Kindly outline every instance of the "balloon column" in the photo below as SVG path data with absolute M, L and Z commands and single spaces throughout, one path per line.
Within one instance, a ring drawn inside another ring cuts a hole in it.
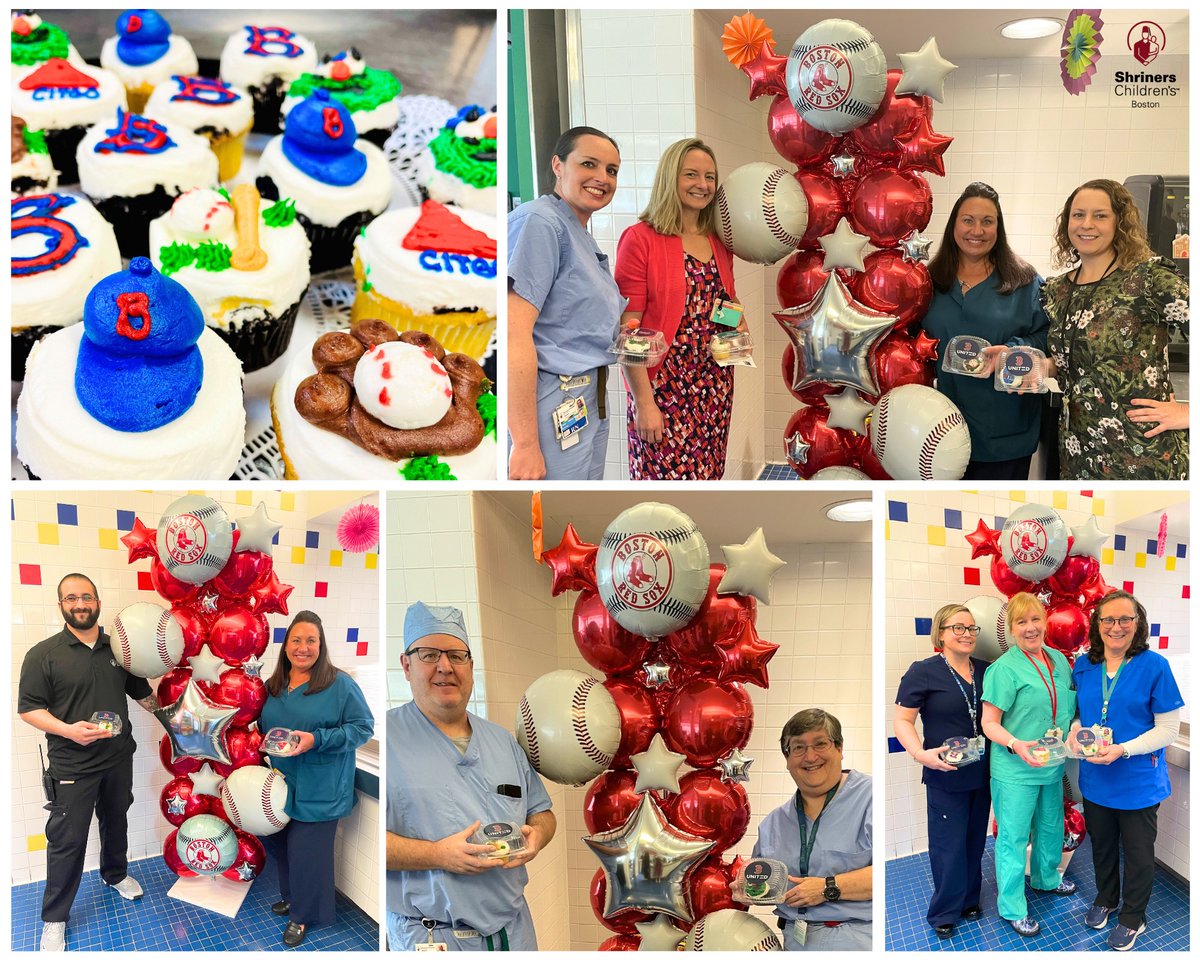
M 758 262 L 775 262 L 787 256 L 778 274 L 777 293 L 782 309 L 774 315 L 790 341 L 783 355 L 783 375 L 792 395 L 802 404 L 784 430 L 788 462 L 802 478 L 839 466 L 839 477 L 918 480 L 955 479 L 963 475 L 970 455 L 969 433 L 957 407 L 933 389 L 937 342 L 914 330 L 930 303 L 933 289 L 927 267 L 929 240 L 921 234 L 932 214 L 932 192 L 922 173 L 945 175 L 943 155 L 953 140 L 932 130 L 932 99 L 942 100 L 944 77 L 956 67 L 942 58 L 932 37 L 918 52 L 901 54 L 902 70 L 887 70 L 883 50 L 866 28 L 849 20 L 828 19 L 811 26 L 796 41 L 788 57 L 776 55 L 772 31 L 756 16 L 747 12 L 726 23 L 721 41 L 728 60 L 750 78 L 749 97 L 774 96 L 767 123 L 771 142 L 784 160 L 798 168 L 791 176 L 803 193 L 804 215 L 791 214 L 796 202 L 759 176 L 746 177 L 745 170 L 771 166 L 755 163 L 731 172 L 719 198 L 723 238 L 738 256 Z M 757 221 L 770 225 L 777 245 L 764 244 Z
M 205 496 L 188 495 L 170 504 L 155 530 L 135 519 L 133 530 L 122 538 L 130 563 L 148 558 L 152 586 L 171 605 L 169 611 L 152 604 L 136 604 L 120 613 L 113 627 L 121 650 L 128 648 L 133 671 L 148 677 L 162 676 L 157 687 L 158 715 L 167 731 L 160 744 L 160 760 L 173 777 L 160 794 L 160 810 L 175 830 L 164 841 L 164 861 L 178 876 L 218 876 L 249 883 L 265 864 L 265 851 L 258 837 L 272 834 L 286 825 L 286 785 L 281 774 L 264 766 L 257 720 L 266 697 L 261 658 L 269 642 L 268 613 L 287 613 L 287 599 L 293 588 L 280 582 L 273 569 L 272 541 L 280 526 L 269 519 L 263 504 L 234 526 L 219 503 Z
M 721 855 L 742 838 L 751 817 L 745 783 L 751 761 L 742 752 L 752 731 L 753 707 L 744 683 L 768 687 L 767 664 L 779 647 L 760 638 L 755 628 L 757 600 L 769 604 L 771 579 L 784 562 L 769 551 L 760 528 L 744 543 L 723 547 L 726 564 L 710 563 L 708 546 L 691 519 L 673 506 L 645 501 L 623 512 L 610 523 L 599 545 L 584 543 L 569 524 L 559 544 L 542 555 L 552 572 L 551 594 L 578 591 L 571 625 L 578 649 L 588 664 L 605 675 L 604 682 L 577 671 L 555 671 L 536 680 L 520 703 L 517 737 L 536 769 L 556 782 L 580 785 L 592 780 L 584 801 L 585 841 L 601 862 L 589 889 L 592 906 L 601 923 L 615 934 L 599 949 L 674 950 L 698 921 L 719 911 L 742 910 L 728 890 L 739 863 Z M 706 950 L 741 949 L 749 944 L 780 945 L 771 928 L 746 913 L 742 922 L 718 924 L 700 941 Z

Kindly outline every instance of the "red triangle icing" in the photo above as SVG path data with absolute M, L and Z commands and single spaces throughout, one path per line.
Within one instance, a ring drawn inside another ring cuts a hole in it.
M 94 88 L 99 86 L 99 79 L 81 71 L 64 59 L 52 58 L 21 81 L 18 86 L 25 91 L 41 87 L 65 88 L 69 87 L 82 88 Z
M 403 247 L 410 250 L 429 250 L 494 260 L 497 256 L 495 239 L 482 232 L 470 227 L 447 207 L 433 200 L 427 200 L 422 205 L 420 217 L 401 243 Z

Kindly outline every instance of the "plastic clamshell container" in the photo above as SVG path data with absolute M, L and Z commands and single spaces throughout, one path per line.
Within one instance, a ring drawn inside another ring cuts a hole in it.
M 109 711 L 95 711 L 89 720 L 98 726 L 102 729 L 110 731 L 114 737 L 120 735 L 123 728 L 123 724 L 121 718 L 117 713 Z
M 941 756 L 944 762 L 957 767 L 965 766 L 977 761 L 981 758 L 983 751 L 979 742 L 982 738 L 951 737 L 944 741 L 943 746 L 948 748 Z
M 984 338 L 966 335 L 951 337 L 943 353 L 941 369 L 946 372 L 983 379 L 991 374 L 988 372 L 984 350 L 993 345 Z
M 485 859 L 497 859 L 505 861 L 513 854 L 525 848 L 526 842 L 519 825 L 510 821 L 500 821 L 484 824 L 473 834 L 471 843 L 486 844 L 492 848 L 489 852 L 479 855 Z
M 726 300 L 721 300 L 715 305 L 711 319 L 716 324 L 731 327 L 738 327 L 744 316 L 744 306 L 737 302 Z
M 1045 354 L 1039 349 L 1028 347 L 1005 348 L 998 358 L 994 375 L 994 386 L 999 391 L 1010 391 L 1020 393 L 1046 393 L 1049 389 L 1045 383 L 1047 364 Z
M 612 352 L 616 355 L 618 363 L 628 366 L 656 366 L 667 353 L 667 345 L 661 331 L 644 332 L 639 329 L 627 329 L 620 332 L 612 348 Z
M 1070 748 L 1071 755 L 1079 759 L 1095 756 L 1100 750 L 1112 744 L 1112 732 L 1110 728 L 1096 725 L 1090 728 L 1082 728 L 1076 732 L 1074 747 Z
M 274 756 L 285 757 L 292 754 L 300 742 L 300 736 L 289 729 L 281 727 L 274 727 L 269 730 L 264 737 L 260 748 L 261 752 Z
M 710 353 L 717 365 L 723 367 L 734 365 L 753 355 L 753 340 L 749 333 L 734 330 L 729 332 L 715 334 L 710 340 Z
M 788 888 L 788 870 L 786 864 L 778 860 L 757 858 L 748 861 L 740 867 L 731 888 L 732 899 L 742 904 L 776 904 L 782 902 Z
M 1064 763 L 1068 755 L 1064 741 L 1056 737 L 1042 737 L 1035 742 L 1030 749 L 1031 754 L 1035 760 L 1041 760 L 1043 766 L 1056 766 Z

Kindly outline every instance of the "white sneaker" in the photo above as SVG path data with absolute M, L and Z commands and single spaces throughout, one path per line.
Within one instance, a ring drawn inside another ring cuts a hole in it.
M 116 884 L 109 884 L 105 881 L 105 885 L 109 886 L 120 894 L 124 899 L 132 901 L 143 897 L 143 890 L 138 882 L 132 877 L 128 875 Z
M 44 922 L 40 948 L 41 952 L 65 952 L 65 940 L 66 922 Z

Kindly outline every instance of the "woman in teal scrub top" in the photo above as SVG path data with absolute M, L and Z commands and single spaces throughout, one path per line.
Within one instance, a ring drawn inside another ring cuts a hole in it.
M 1153 881 L 1158 804 L 1172 793 L 1164 751 L 1179 735 L 1182 699 L 1167 659 L 1148 648 L 1149 627 L 1145 609 L 1131 594 L 1114 590 L 1095 607 L 1090 624 L 1088 654 L 1077 659 L 1074 669 L 1080 715 L 1070 735 L 1073 741 L 1080 728 L 1109 728 L 1112 742 L 1080 763 L 1079 777 L 1088 832 L 1091 837 L 1097 896 L 1083 921 L 1086 926 L 1101 930 L 1120 904 L 1118 921 L 1107 941 L 1116 950 L 1129 950 L 1145 927 L 1145 916 Z M 1120 855 L 1124 852 L 1124 884 L 1120 875 Z
M 1075 715 L 1076 697 L 1072 684 L 1071 668 L 1063 654 L 1045 645 L 1046 611 L 1035 595 L 1019 592 L 1008 601 L 1006 615 L 1008 640 L 1015 644 L 989 667 L 984 676 L 982 730 L 999 749 L 990 750 L 993 807 L 999 828 L 995 846 L 998 912 L 1020 935 L 1031 937 L 1040 932 L 1040 923 L 1029 914 L 1025 891 L 1026 845 L 1034 835 L 1029 878 L 1035 891 L 1069 895 L 1075 893 L 1076 884 L 1059 873 L 1063 841 L 1062 764 L 1047 765 L 1032 754 L 1038 740 L 1057 727 L 1064 737 Z

